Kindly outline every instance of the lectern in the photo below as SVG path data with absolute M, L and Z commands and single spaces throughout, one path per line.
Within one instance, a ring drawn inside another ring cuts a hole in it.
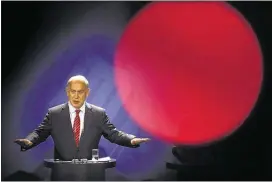
M 110 159 L 110 158 L 106 160 L 96 160 L 78 159 L 74 159 L 71 161 L 63 161 L 55 159 L 45 159 L 43 164 L 47 167 L 52 169 L 51 178 L 52 181 L 105 181 L 105 173 L 107 168 L 112 168 L 116 166 L 116 160 L 114 159 Z

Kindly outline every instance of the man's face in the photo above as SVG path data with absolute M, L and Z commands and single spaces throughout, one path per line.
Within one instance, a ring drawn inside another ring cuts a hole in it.
M 77 109 L 81 108 L 89 94 L 90 89 L 88 88 L 84 82 L 80 81 L 72 81 L 66 89 L 67 94 L 68 98 L 68 99 L 73 107 L 77 108 Z

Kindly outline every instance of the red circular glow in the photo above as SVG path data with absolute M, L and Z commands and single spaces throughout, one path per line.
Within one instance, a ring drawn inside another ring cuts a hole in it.
M 228 135 L 239 127 L 250 113 L 258 97 L 262 80 L 262 57 L 256 36 L 248 23 L 238 12 L 225 2 L 155 2 L 150 4 L 137 14 L 126 28 L 119 42 L 115 59 L 115 79 L 118 91 L 126 109 L 130 115 L 143 129 L 164 140 L 170 142 L 195 145 L 214 141 Z

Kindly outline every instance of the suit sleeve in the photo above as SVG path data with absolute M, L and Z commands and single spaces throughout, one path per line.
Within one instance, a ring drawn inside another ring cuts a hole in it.
M 109 117 L 107 115 L 105 111 L 104 110 L 103 115 L 102 132 L 103 136 L 108 140 L 113 143 L 115 143 L 119 145 L 128 147 L 132 148 L 136 148 L 140 146 L 138 145 L 133 145 L 132 146 L 131 141 L 133 138 L 137 138 L 134 135 L 128 134 L 124 132 L 117 130 L 115 126 L 109 121 Z
M 25 138 L 29 140 L 34 144 L 30 147 L 26 149 L 28 149 L 32 148 L 38 145 L 43 142 L 51 135 L 52 125 L 52 115 L 49 110 L 41 124 L 31 133 Z

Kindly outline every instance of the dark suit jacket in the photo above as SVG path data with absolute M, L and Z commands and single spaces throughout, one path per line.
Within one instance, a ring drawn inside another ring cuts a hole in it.
M 84 120 L 84 130 L 81 135 L 79 147 L 77 147 L 73 136 L 73 131 L 71 123 L 68 102 L 54 107 L 49 109 L 42 123 L 30 134 L 27 137 L 27 139 L 34 143 L 29 149 L 36 146 L 47 139 L 51 135 L 53 139 L 55 146 L 54 151 L 54 155 L 55 159 L 65 160 L 80 159 L 92 159 L 92 149 L 98 149 L 99 142 L 102 135 L 111 142 L 123 146 L 136 148 L 140 145 L 133 146 L 130 142 L 135 136 L 117 130 L 114 125 L 110 123 L 109 119 L 104 109 L 90 104 L 86 103 L 86 107 Z

